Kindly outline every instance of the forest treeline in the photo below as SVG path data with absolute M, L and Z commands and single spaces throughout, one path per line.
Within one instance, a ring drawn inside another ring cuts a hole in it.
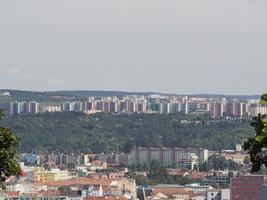
M 170 147 L 201 147 L 213 150 L 228 149 L 233 149 L 236 143 L 240 143 L 253 134 L 249 119 L 243 120 L 213 120 L 207 115 L 202 116 L 177 114 L 173 115 L 151 114 L 110 114 L 100 113 L 91 115 L 87 115 L 81 112 L 60 112 L 56 113 L 45 113 L 10 116 L 5 117 L 2 123 L 6 126 L 11 128 L 20 139 L 20 151 L 25 152 L 31 152 L 37 147 L 43 150 L 51 152 L 63 152 L 67 153 L 84 152 L 104 153 L 119 152 L 129 152 L 133 146 Z

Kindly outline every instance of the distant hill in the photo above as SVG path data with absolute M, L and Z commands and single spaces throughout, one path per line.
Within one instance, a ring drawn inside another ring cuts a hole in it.
M 0 93 L 9 92 L 13 100 L 21 101 L 23 100 L 28 101 L 26 100 L 46 101 L 54 100 L 55 99 L 51 97 L 60 96 L 69 97 L 73 97 L 76 99 L 78 99 L 93 96 L 105 96 L 103 97 L 110 96 L 116 96 L 121 97 L 129 95 L 144 95 L 155 94 L 159 94 L 161 93 L 151 92 L 134 92 L 114 91 L 107 91 L 87 90 L 74 90 L 54 91 L 44 91 L 46 92 L 34 91 L 14 90 L 4 89 L 0 89 Z
M 215 94 L 190 94 L 186 96 L 192 97 L 196 97 L 211 98 L 219 99 L 224 98 L 232 100 L 233 99 L 245 100 L 248 99 L 259 99 L 262 97 L 259 95 L 231 95 Z
M 150 92 L 134 92 L 116 91 L 106 91 L 88 90 L 67 90 L 65 91 L 56 91 L 57 94 L 66 95 L 68 95 L 80 97 L 99 96 L 112 96 L 123 97 L 129 95 L 145 95 L 156 94 L 160 94 L 162 93 Z
M 0 89 L 0 93 L 9 92 L 11 95 L 11 100 L 22 101 L 27 101 L 31 100 L 40 101 L 51 101 L 60 100 L 60 98 L 57 99 L 53 97 L 62 96 L 71 98 L 75 100 L 83 99 L 87 97 L 94 96 L 104 96 L 102 97 L 110 96 L 114 96 L 121 97 L 129 95 L 144 95 L 157 94 L 170 96 L 173 95 L 180 95 L 178 94 L 159 93 L 157 92 L 138 92 L 116 91 L 111 91 L 89 90 L 73 90 L 51 91 L 47 91 L 43 92 L 37 91 L 12 90 L 9 89 Z M 209 94 L 188 94 L 189 97 L 200 97 L 217 98 L 238 99 L 256 99 L 261 97 L 258 95 L 251 95 L 253 96 L 245 95 L 231 95 Z

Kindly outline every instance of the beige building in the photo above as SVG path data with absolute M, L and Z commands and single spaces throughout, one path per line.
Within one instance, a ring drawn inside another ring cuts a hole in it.
M 61 110 L 60 106 L 42 106 L 41 111 L 44 112 L 60 112 Z
M 122 178 L 123 179 L 112 181 L 112 183 L 110 185 L 110 190 L 111 194 L 122 195 L 127 199 L 137 199 L 137 195 L 136 197 L 137 192 L 136 187 L 136 183 L 134 179 L 130 179 Z
M 231 160 L 239 164 L 243 164 L 246 157 L 248 157 L 248 154 L 244 154 L 240 153 L 236 152 L 238 153 L 230 153 L 225 152 L 221 153 L 221 156 L 225 158 L 227 160 Z
M 188 200 L 190 199 L 189 192 L 184 188 L 180 186 L 174 185 L 157 185 L 159 186 L 154 186 L 153 189 L 152 195 L 146 199 L 157 200 L 163 199 L 170 200 Z
M 57 169 L 46 170 L 43 168 L 36 168 L 34 172 L 34 181 L 37 182 L 41 182 L 45 183 L 46 182 L 53 181 L 68 180 L 70 178 L 69 173 L 68 171 L 64 171 Z

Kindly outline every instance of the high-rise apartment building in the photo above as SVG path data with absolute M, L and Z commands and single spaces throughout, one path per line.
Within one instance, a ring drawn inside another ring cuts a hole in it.
M 28 110 L 26 110 L 30 113 L 32 113 L 37 114 L 39 111 L 39 106 L 38 102 L 32 101 L 30 103 L 29 101 L 27 108 L 28 106 Z
M 72 102 L 73 111 L 80 112 L 78 111 L 83 111 L 83 106 L 82 102 Z
M 20 102 L 11 102 L 10 104 L 9 113 L 12 114 L 20 114 L 21 110 L 21 106 Z
M 267 107 L 266 105 L 252 104 L 250 107 L 249 113 L 250 111 L 250 116 L 254 117 L 258 115 L 259 114 L 267 114 Z
M 223 116 L 225 109 L 225 102 L 213 102 L 212 115 L 214 118 L 218 118 Z
M 188 107 L 188 103 L 186 100 L 183 104 L 183 110 L 182 110 L 184 114 L 188 114 L 189 110 Z
M 30 102 L 11 102 L 10 104 L 9 113 L 12 114 L 31 113 L 37 114 L 39 111 L 39 106 L 38 102 L 32 101 Z
M 71 102 L 63 102 L 61 105 L 61 110 L 64 111 L 73 111 L 74 107 L 73 109 L 73 103 Z

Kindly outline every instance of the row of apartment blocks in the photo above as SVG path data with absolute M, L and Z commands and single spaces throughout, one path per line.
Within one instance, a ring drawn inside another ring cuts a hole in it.
M 12 114 L 28 113 L 32 113 L 37 114 L 39 111 L 39 103 L 34 101 L 29 101 L 31 102 L 11 102 L 10 105 L 9 113 Z
M 157 161 L 162 165 L 166 167 L 171 167 L 191 170 L 196 167 L 208 160 L 209 152 L 207 149 L 197 148 L 164 148 L 142 147 L 134 147 L 129 154 L 77 154 L 50 154 L 41 156 L 36 154 L 21 154 L 21 161 L 27 163 L 31 164 L 50 163 L 54 163 L 54 165 L 63 164 L 73 163 L 77 166 L 90 164 L 92 160 L 97 160 L 107 164 L 118 165 L 122 164 L 125 165 L 145 165 L 143 164 L 150 165 L 152 161 Z
M 31 164 L 49 163 L 60 164 L 64 164 L 73 163 L 78 166 L 81 165 L 85 165 L 89 163 L 93 160 L 97 160 L 101 161 L 105 163 L 118 165 L 120 164 L 129 165 L 134 164 L 136 165 L 141 164 L 141 165 L 145 164 L 149 165 L 153 160 L 160 162 L 163 166 L 189 169 L 193 169 L 194 166 L 207 161 L 210 152 L 206 149 L 199 148 L 163 148 L 141 147 L 133 148 L 129 154 L 72 154 L 49 154 L 45 155 L 33 154 L 22 154 L 20 161 Z
M 48 104 L 50 103 L 39 103 L 34 101 L 26 102 L 10 102 L 10 114 L 30 113 L 47 112 L 76 111 L 82 111 L 88 114 L 98 112 L 123 113 L 123 112 L 132 113 L 136 112 L 143 113 L 158 113 L 162 114 L 177 113 L 182 113 L 186 114 L 191 113 L 211 113 L 214 118 L 217 118 L 225 116 L 240 117 L 251 116 L 255 116 L 260 113 L 267 114 L 267 106 L 261 105 L 259 104 L 259 100 L 241 101 L 235 100 L 227 101 L 224 99 L 217 100 L 205 98 L 190 98 L 186 97 L 167 97 L 163 98 L 157 97 L 126 97 L 122 98 L 114 97 L 88 98 L 88 101 L 79 101 L 56 103 Z
M 122 113 L 124 112 L 129 113 L 133 113 L 137 112 L 142 113 L 158 113 L 165 114 L 183 112 L 184 114 L 188 114 L 188 102 L 183 103 L 177 102 L 178 103 L 158 102 L 152 103 L 145 101 L 147 100 L 141 101 L 133 101 L 127 100 L 125 101 L 94 101 L 78 102 L 64 102 L 59 105 L 43 105 L 36 102 L 14 102 L 10 103 L 10 111 L 9 109 L 10 114 L 32 113 L 45 112 L 61 112 L 65 111 L 69 112 L 74 111 L 79 112 L 81 111 L 89 114 L 98 112 L 115 113 Z M 33 103 L 37 106 L 34 112 L 26 108 L 26 106 Z
M 145 164 L 149 165 L 152 161 L 156 161 L 160 163 L 162 166 L 179 168 L 192 170 L 194 167 L 198 167 L 201 162 L 201 164 L 208 160 L 209 152 L 207 149 L 199 148 L 164 148 L 142 147 L 135 147 L 137 148 L 133 148 L 130 154 L 131 160 L 132 163 L 137 164 L 141 164 L 141 165 Z
M 214 118 L 217 118 L 225 116 L 241 117 L 248 116 L 252 116 L 252 117 L 256 116 L 260 113 L 263 114 L 267 114 L 267 106 L 261 105 L 258 103 L 248 103 L 235 101 L 229 102 L 223 101 L 219 101 L 221 102 L 214 102 L 212 108 L 212 114 Z

